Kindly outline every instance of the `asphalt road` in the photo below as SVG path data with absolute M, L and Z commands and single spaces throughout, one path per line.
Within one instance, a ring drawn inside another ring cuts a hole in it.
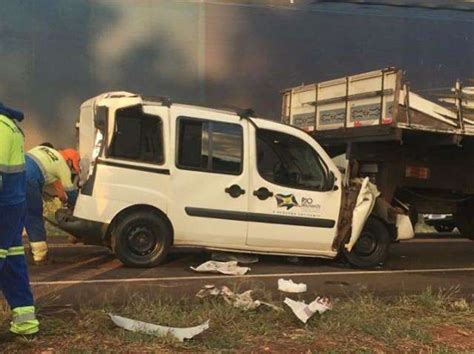
M 435 290 L 456 288 L 469 298 L 474 299 L 474 242 L 447 235 L 444 239 L 435 234 L 392 246 L 389 259 L 382 267 L 372 270 L 351 269 L 345 262 L 314 259 L 305 259 L 297 264 L 291 263 L 284 257 L 261 256 L 259 262 L 250 265 L 251 271 L 245 276 L 231 276 L 197 273 L 189 268 L 210 259 L 209 253 L 201 252 L 172 254 L 166 263 L 156 268 L 146 269 L 126 268 L 105 248 L 69 244 L 63 239 L 57 239 L 50 244 L 50 250 L 54 263 L 46 266 L 30 266 L 30 276 L 34 291 L 39 303 L 47 305 L 84 304 L 95 306 L 105 303 L 121 303 L 136 293 L 152 295 L 158 293 L 164 293 L 174 297 L 193 295 L 205 284 L 225 285 L 242 290 L 264 288 L 278 297 L 277 282 L 279 278 L 290 278 L 294 281 L 308 284 L 307 298 L 311 298 L 315 295 L 334 296 L 349 296 L 368 292 L 380 295 L 391 295 L 401 293 L 418 293 L 430 287 Z

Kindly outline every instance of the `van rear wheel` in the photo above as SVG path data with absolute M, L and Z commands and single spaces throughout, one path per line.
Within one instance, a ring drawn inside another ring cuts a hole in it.
M 343 254 L 350 264 L 356 267 L 365 268 L 374 267 L 384 262 L 388 254 L 390 243 L 391 245 L 391 240 L 389 232 L 385 224 L 381 221 L 370 216 L 363 229 L 359 238 L 349 253 L 343 246 Z
M 152 212 L 147 211 L 143 211 L 128 215 L 118 222 L 112 233 L 113 240 L 112 245 L 113 250 L 119 260 L 127 266 L 136 267 L 152 267 L 157 265 L 164 261 L 171 245 L 171 231 L 167 222 L 160 216 Z

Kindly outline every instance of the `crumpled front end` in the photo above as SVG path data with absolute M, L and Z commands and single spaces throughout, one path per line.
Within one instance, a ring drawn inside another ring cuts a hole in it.
M 349 186 L 346 187 L 344 192 L 340 219 L 338 225 L 338 235 L 335 239 L 333 246 L 333 250 L 339 250 L 342 245 L 350 252 L 360 236 L 369 216 L 373 215 L 384 221 L 387 225 L 393 225 L 394 235 L 394 240 L 404 240 L 413 238 L 415 234 L 413 227 L 409 218 L 401 209 L 393 207 L 386 201 L 380 197 L 380 193 L 375 185 L 367 177 L 363 179 L 355 179 L 351 180 Z

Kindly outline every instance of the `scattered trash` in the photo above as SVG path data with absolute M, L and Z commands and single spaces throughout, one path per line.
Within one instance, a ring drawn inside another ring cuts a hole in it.
M 468 310 L 470 306 L 468 302 L 463 298 L 460 299 L 455 301 L 451 304 L 451 307 L 456 310 L 464 311 Z
M 217 261 L 227 262 L 228 261 L 235 261 L 242 264 L 251 264 L 259 262 L 259 260 L 258 256 L 250 254 L 235 253 L 227 252 L 212 252 L 211 256 L 212 260 Z
M 292 293 L 299 293 L 306 292 L 307 290 L 307 285 L 303 283 L 294 283 L 291 279 L 287 280 L 280 278 L 278 281 L 278 290 L 285 292 Z
M 223 262 L 213 261 L 208 261 L 196 267 L 189 267 L 193 270 L 199 272 L 206 272 L 219 273 L 229 275 L 243 275 L 250 271 L 250 267 L 242 267 L 238 266 L 238 262 L 236 261 Z
M 205 298 L 211 296 L 222 296 L 225 301 L 235 307 L 246 311 L 250 310 L 254 310 L 262 305 L 264 305 L 278 311 L 282 310 L 281 308 L 269 303 L 258 300 L 254 300 L 252 297 L 252 290 L 246 291 L 240 294 L 236 294 L 226 286 L 218 287 L 213 286 L 215 285 L 205 285 L 196 295 L 196 297 L 201 298 Z
M 190 339 L 197 335 L 201 333 L 205 330 L 209 328 L 209 320 L 198 326 L 185 328 L 179 328 L 163 326 L 158 325 L 134 320 L 127 318 L 110 314 L 109 313 L 110 318 L 117 326 L 133 332 L 139 332 L 151 335 L 159 336 L 163 336 L 170 335 L 182 342 L 186 339 Z
M 328 298 L 317 297 L 314 301 L 307 305 L 304 301 L 295 301 L 289 298 L 285 298 L 284 303 L 288 305 L 296 316 L 304 323 L 310 318 L 317 312 L 321 314 L 327 311 L 332 309 L 332 304 Z

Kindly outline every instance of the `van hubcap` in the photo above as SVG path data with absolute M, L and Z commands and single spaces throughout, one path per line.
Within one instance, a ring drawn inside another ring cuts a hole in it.
M 375 250 L 377 246 L 377 241 L 374 235 L 370 233 L 363 233 L 358 240 L 354 246 L 354 250 L 357 255 L 363 256 L 367 256 L 373 253 Z
M 128 239 L 128 244 L 131 251 L 136 254 L 141 256 L 146 255 L 154 251 L 157 247 L 157 239 L 151 229 L 147 227 L 135 227 L 130 231 Z

